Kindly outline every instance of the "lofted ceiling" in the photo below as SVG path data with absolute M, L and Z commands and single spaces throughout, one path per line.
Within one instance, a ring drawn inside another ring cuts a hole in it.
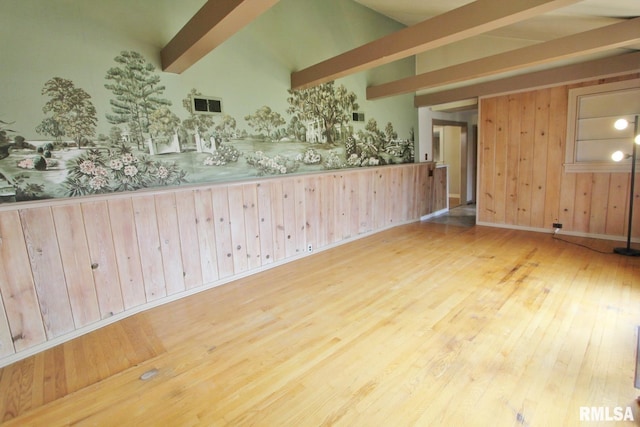
M 394 82 L 373 82 L 367 89 L 367 100 L 407 93 L 416 93 L 416 106 L 460 101 L 503 89 L 524 88 L 528 85 L 593 78 L 598 76 L 640 71 L 640 0 L 352 0 L 405 25 L 404 29 L 319 62 L 301 70 L 292 70 L 291 89 L 302 89 L 412 56 L 416 57 L 416 74 Z M 209 0 L 162 50 L 163 70 L 181 72 L 274 4 L 279 0 Z
M 545 42 L 551 47 L 554 40 L 587 32 L 640 17 L 640 0 L 583 0 L 508 25 L 496 28 L 471 38 L 483 38 L 488 41 L 501 40 L 532 45 Z M 492 85 L 488 83 L 503 78 L 513 78 L 552 69 L 556 67 L 568 67 L 574 63 L 573 70 L 582 63 L 586 67 L 602 69 L 606 67 L 606 58 L 611 58 L 640 50 L 640 39 L 590 52 L 546 62 L 542 65 L 538 64 L 527 64 L 505 72 L 498 70 L 495 73 L 478 78 L 474 73 L 469 73 L 468 78 L 454 83 L 447 83 L 427 89 L 416 87 L 415 91 L 418 95 L 443 92 L 441 99 L 446 100 L 449 93 L 451 99 L 462 97 L 465 92 L 461 89 L 467 85 L 483 88 L 499 88 L 497 84 Z M 362 5 L 401 23 L 409 27 L 428 21 L 466 5 L 471 4 L 472 0 L 352 0 Z M 455 56 L 450 55 L 451 65 L 468 63 L 471 68 L 483 57 L 495 58 L 495 50 L 487 48 L 484 52 L 480 50 L 471 51 Z M 436 101 L 441 98 L 424 95 L 422 105 L 428 104 L 430 99 Z M 631 59 L 637 64 L 635 68 L 640 70 L 640 57 L 636 56 Z M 426 51 L 421 54 L 428 62 L 430 52 Z M 640 21 L 633 24 L 640 28 Z M 581 49 L 578 42 L 575 49 Z

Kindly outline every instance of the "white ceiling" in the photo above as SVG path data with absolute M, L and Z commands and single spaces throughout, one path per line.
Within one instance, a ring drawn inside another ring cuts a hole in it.
M 532 43 L 543 42 L 613 24 L 629 18 L 640 17 L 640 0 L 582 0 L 572 5 L 561 8 L 549 13 L 494 30 L 478 37 L 490 36 L 525 41 Z M 472 2 L 474 0 L 353 0 L 358 3 L 405 25 L 410 26 L 447 12 Z M 608 52 L 601 52 L 596 55 L 575 58 L 559 64 L 547 64 L 543 66 L 519 70 L 508 75 L 520 74 L 570 63 L 574 63 L 609 55 L 616 55 L 628 50 L 640 50 L 640 43 L 626 46 L 622 49 L 613 49 Z M 459 57 L 455 58 L 455 63 L 464 62 L 483 56 L 482 52 L 470 52 L 473 56 L 467 59 Z M 477 82 L 495 79 L 495 76 L 475 81 Z M 466 83 L 462 82 L 451 87 L 462 86 Z M 436 91 L 445 88 L 437 88 L 426 92 Z M 486 52 L 486 56 L 496 52 Z

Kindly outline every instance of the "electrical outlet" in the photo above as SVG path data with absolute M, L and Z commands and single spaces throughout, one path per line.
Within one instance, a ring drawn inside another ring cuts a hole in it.
M 312 246 L 313 245 L 309 244 L 307 250 L 310 254 L 313 250 Z
M 553 223 L 553 228 L 558 229 L 562 229 L 563 226 L 562 223 Z

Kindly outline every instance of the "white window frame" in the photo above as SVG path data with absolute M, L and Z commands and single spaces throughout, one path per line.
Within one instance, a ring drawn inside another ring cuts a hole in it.
M 629 80 L 611 83 L 577 88 L 569 90 L 567 122 L 566 153 L 564 167 L 566 172 L 574 173 L 587 172 L 628 172 L 630 167 L 630 159 L 619 162 L 610 161 L 578 161 L 578 155 L 579 145 L 583 142 L 597 142 L 597 140 L 578 140 L 580 121 L 591 119 L 581 116 L 580 108 L 582 97 L 596 98 L 600 96 L 611 96 L 616 92 L 631 91 L 640 98 L 640 79 Z M 611 129 L 611 138 L 606 139 L 610 141 L 617 140 L 630 142 L 627 151 L 631 152 L 633 125 L 623 131 L 614 130 L 613 123 L 619 118 L 625 118 L 632 123 L 635 114 L 640 114 L 640 111 L 635 111 L 630 107 L 622 107 L 623 113 L 616 112 L 595 118 L 603 124 L 604 128 Z

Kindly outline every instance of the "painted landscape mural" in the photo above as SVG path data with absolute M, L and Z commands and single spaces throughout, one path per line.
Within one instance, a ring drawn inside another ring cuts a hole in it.
M 359 108 L 356 95 L 343 86 L 330 82 L 310 89 L 285 93 L 288 109 L 280 113 L 265 105 L 240 117 L 233 117 L 221 111 L 216 114 L 195 112 L 193 99 L 201 95 L 196 88 L 185 94 L 180 106 L 163 96 L 166 89 L 156 68 L 136 51 L 124 51 L 114 58 L 115 64 L 106 71 L 104 87 L 111 93 L 109 112 L 99 118 L 90 93 L 67 78 L 53 75 L 43 86 L 41 92 L 46 101 L 42 107 L 42 119 L 34 130 L 14 129 L 10 118 L 0 120 L 0 203 L 91 195 L 158 187 L 234 180 L 260 176 L 315 172 L 323 170 L 414 162 L 414 134 L 411 128 L 408 139 L 399 139 L 392 123 L 380 123 L 371 119 L 354 131 L 354 114 Z M 111 126 L 108 134 L 97 133 L 98 123 L 104 120 Z M 43 138 L 27 140 L 22 134 L 34 131 Z

